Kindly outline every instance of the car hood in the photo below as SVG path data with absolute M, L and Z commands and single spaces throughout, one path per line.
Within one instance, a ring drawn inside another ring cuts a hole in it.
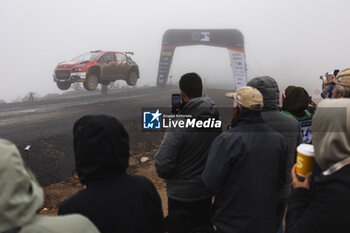
M 62 62 L 58 64 L 58 68 L 72 68 L 77 65 L 81 64 L 85 64 L 91 62 L 89 61 L 78 62 L 74 61 L 66 61 Z
M 64 62 L 60 62 L 59 65 L 77 65 L 81 63 L 82 62 L 70 61 L 62 61 Z

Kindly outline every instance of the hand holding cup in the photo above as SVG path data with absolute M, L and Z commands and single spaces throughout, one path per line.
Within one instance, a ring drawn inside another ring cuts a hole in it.
M 299 188 L 303 188 L 310 189 L 310 181 L 312 174 L 310 171 L 302 180 L 297 176 L 296 169 L 297 164 L 295 164 L 292 169 L 291 173 L 292 177 L 292 185 L 293 189 Z

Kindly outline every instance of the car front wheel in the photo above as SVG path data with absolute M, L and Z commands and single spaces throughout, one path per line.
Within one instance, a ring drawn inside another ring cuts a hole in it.
M 69 82 L 56 82 L 57 86 L 60 90 L 67 90 L 71 87 L 71 83 Z
M 83 84 L 84 88 L 89 91 L 92 91 L 96 89 L 98 85 L 98 79 L 96 75 L 89 75 L 86 79 L 84 83 Z

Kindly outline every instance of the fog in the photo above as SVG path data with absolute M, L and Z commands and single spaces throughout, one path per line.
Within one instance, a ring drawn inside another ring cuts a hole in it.
M 139 65 L 141 75 L 138 85 L 155 85 L 162 35 L 168 29 L 239 29 L 244 35 L 249 79 L 256 76 L 269 75 L 277 80 L 282 90 L 289 84 L 305 86 L 310 93 L 316 88 L 320 88 L 319 76 L 326 72 L 349 67 L 350 41 L 350 32 L 347 27 L 347 22 L 350 22 L 350 2 L 346 0 L 313 1 L 291 0 L 282 1 L 274 0 L 207 1 L 132 0 L 107 1 L 79 0 L 74 1 L 62 0 L 16 0 L 10 1 L 2 0 L 0 4 L 1 55 L 0 60 L 1 71 L 0 98 L 8 102 L 31 91 L 43 96 L 49 93 L 61 93 L 53 81 L 52 74 L 57 63 L 70 59 L 82 53 L 96 49 L 135 52 L 134 59 Z M 212 85 L 228 87 L 234 84 L 227 49 L 212 47 L 194 46 L 177 48 L 170 73 L 174 84 L 184 72 L 194 71 L 199 73 L 208 87 Z

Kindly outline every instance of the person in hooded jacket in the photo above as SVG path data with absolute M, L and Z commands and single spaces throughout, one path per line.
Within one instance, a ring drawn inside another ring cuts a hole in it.
M 279 90 L 277 82 L 272 78 L 268 76 L 263 76 L 254 78 L 247 83 L 247 85 L 258 89 L 263 96 L 264 107 L 263 107 L 261 115 L 266 124 L 279 133 L 285 138 L 288 146 L 288 151 L 285 155 L 287 160 L 286 178 L 284 186 L 279 190 L 279 203 L 276 212 L 276 218 L 278 219 L 276 228 L 279 233 L 283 231 L 283 226 L 282 221 L 283 217 L 286 207 L 288 198 L 291 193 L 291 174 L 290 172 L 295 162 L 296 156 L 296 150 L 297 146 L 303 142 L 303 140 L 301 132 L 301 128 L 297 120 L 292 117 L 285 114 L 279 111 Z
M 311 172 L 303 182 L 298 179 L 294 167 L 292 171 L 293 185 L 294 190 L 289 200 L 286 221 L 286 233 L 346 233 L 350 232 L 350 217 L 349 213 L 350 205 L 350 99 L 328 99 L 324 100 L 319 104 L 314 116 L 312 124 L 313 132 L 312 132 L 316 163 L 320 166 L 323 171 L 321 179 L 314 184 L 311 189 L 309 184 Z
M 21 156 L 18 150 L 14 144 L 4 139 L 0 139 L 0 185 L 1 189 L 0 194 L 0 232 L 3 233 L 64 233 L 99 233 L 98 229 L 84 216 L 77 214 L 51 217 L 37 215 L 42 208 L 43 204 L 43 191 L 37 182 L 30 170 L 25 167 Z
M 205 166 L 210 145 L 216 136 L 220 134 L 221 129 L 217 130 L 195 129 L 176 129 L 166 132 L 159 149 L 155 157 L 155 165 L 158 176 L 166 180 L 168 201 L 168 211 L 171 215 L 174 211 L 181 210 L 187 211 L 190 215 L 193 228 L 207 225 L 211 227 L 210 210 L 212 203 L 212 195 L 208 189 L 204 186 L 201 176 Z M 219 119 L 219 114 L 213 101 L 208 97 L 202 97 L 202 81 L 198 74 L 194 73 L 187 73 L 182 76 L 179 83 L 181 96 L 183 101 L 183 106 L 179 113 L 192 115 L 193 118 L 204 120 L 210 118 Z
M 119 232 L 128 233 L 135 233 L 146 232 L 144 233 L 162 232 L 162 222 L 163 216 L 160 198 L 152 182 L 143 176 L 127 174 L 126 170 L 129 160 L 129 139 L 128 134 L 121 123 L 117 119 L 113 117 L 102 115 L 87 115 L 75 122 L 73 130 L 74 138 L 74 146 L 76 169 L 79 179 L 82 184 L 86 185 L 85 189 L 79 191 L 74 195 L 62 203 L 59 209 L 59 214 L 79 213 L 89 218 L 97 227 L 103 233 Z

